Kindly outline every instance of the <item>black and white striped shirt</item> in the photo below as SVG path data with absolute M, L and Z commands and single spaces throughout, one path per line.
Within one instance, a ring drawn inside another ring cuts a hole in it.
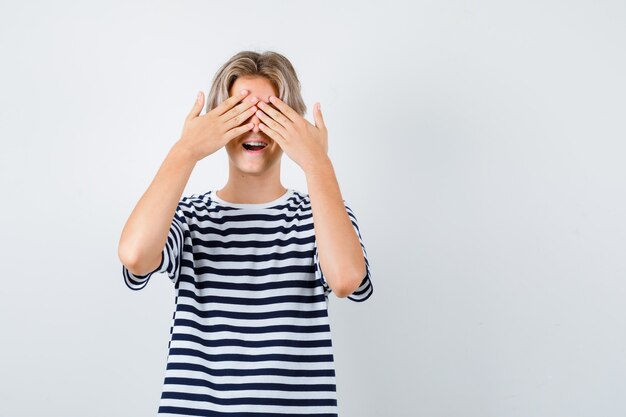
M 154 272 L 166 273 L 175 286 L 175 303 L 164 382 L 158 410 L 158 415 L 229 416 L 284 416 L 288 415 L 337 416 L 337 403 L 334 362 L 327 304 L 331 290 L 326 282 L 318 260 L 309 195 L 289 188 L 284 195 L 273 201 L 260 204 L 237 204 L 224 201 L 212 191 L 182 198 L 177 206 L 158 268 L 145 276 L 134 275 L 122 264 L 124 281 L 133 290 L 143 289 Z M 355 215 L 344 201 L 344 205 L 361 243 L 367 270 L 361 284 L 348 298 L 360 302 L 369 298 L 373 291 L 369 262 Z

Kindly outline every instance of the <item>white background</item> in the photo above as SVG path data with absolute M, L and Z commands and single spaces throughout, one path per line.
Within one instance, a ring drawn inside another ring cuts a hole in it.
M 626 167 L 626 4 L 622 1 L 463 1 L 307 2 L 261 1 L 0 2 L 0 150 L 2 286 L 0 308 L 0 416 L 150 416 L 156 413 L 165 366 L 174 298 L 173 287 L 165 275 L 155 275 L 145 289 L 134 293 L 124 285 L 116 249 L 123 225 L 177 137 L 198 90 L 207 92 L 216 69 L 239 50 L 273 50 L 288 56 L 299 75 L 310 121 L 314 102 L 320 101 L 329 131 L 329 148 L 344 198 L 356 213 L 372 267 L 375 294 L 363 305 L 332 296 L 330 304 L 341 417 L 390 416 L 604 416 L 626 416 Z M 224 149 L 198 163 L 184 195 L 223 187 L 228 161 Z M 286 155 L 283 160 L 283 184 L 306 192 L 303 173 Z

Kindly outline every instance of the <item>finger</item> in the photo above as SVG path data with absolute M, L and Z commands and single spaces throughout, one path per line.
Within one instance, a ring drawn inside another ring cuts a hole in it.
M 321 110 L 321 103 L 318 102 L 314 107 L 314 114 L 315 126 L 320 129 L 325 129 L 326 127 L 323 118 Z
M 244 101 L 228 111 L 220 116 L 219 117 L 223 123 L 226 123 L 233 118 L 245 112 L 252 107 L 257 108 L 253 106 L 258 102 L 258 98 L 254 96 L 250 96 L 246 97 Z M 241 123 L 241 121 L 238 123 L 237 124 Z
M 227 141 L 228 142 L 233 139 L 250 130 L 254 127 L 254 123 L 248 123 L 244 125 L 236 127 L 228 131 L 224 136 L 224 137 Z
M 200 113 L 202 109 L 204 101 L 204 96 L 202 91 L 199 91 L 194 104 L 190 112 L 187 117 L 188 120 L 197 117 Z
M 228 129 L 235 127 L 239 125 L 245 121 L 253 116 L 258 109 L 254 105 L 247 110 L 224 123 L 225 128 Z
M 261 110 L 258 110 L 255 115 L 263 122 L 269 127 L 280 134 L 285 138 L 288 136 L 287 131 L 284 126 L 280 124 L 273 119 Z
M 269 101 L 275 106 L 289 119 L 295 123 L 301 116 L 287 104 L 278 98 L 274 96 L 270 96 Z
M 241 91 L 226 99 L 212 110 L 215 112 L 219 116 L 220 116 L 229 110 L 245 97 L 249 93 L 248 90 L 241 90 Z
M 272 106 L 262 101 L 258 103 L 258 107 L 275 121 L 285 128 L 287 128 L 294 123 L 288 118 L 278 110 L 273 108 Z M 270 127 L 275 128 L 269 123 L 265 123 Z
M 285 138 L 276 131 L 270 128 L 266 125 L 262 123 L 259 123 L 259 129 L 260 129 L 266 134 L 278 143 L 281 147 L 282 149 L 282 146 L 285 142 Z

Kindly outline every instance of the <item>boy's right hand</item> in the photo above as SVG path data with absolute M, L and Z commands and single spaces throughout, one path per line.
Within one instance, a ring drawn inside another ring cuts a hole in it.
M 186 118 L 178 144 L 185 147 L 191 154 L 196 162 L 217 151 L 231 140 L 252 129 L 254 125 L 250 123 L 240 126 L 242 122 L 254 115 L 257 109 L 255 105 L 259 100 L 255 96 L 244 100 L 249 93 L 246 89 L 225 100 L 216 107 L 204 115 L 199 116 L 204 104 L 204 94 L 199 92 L 198 97 L 190 113 Z M 242 104 L 236 104 L 243 100 Z

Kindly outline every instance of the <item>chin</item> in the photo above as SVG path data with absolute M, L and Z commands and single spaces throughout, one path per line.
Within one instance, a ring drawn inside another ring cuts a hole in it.
M 273 158 L 266 158 L 255 160 L 250 160 L 244 155 L 239 154 L 234 157 L 236 158 L 230 157 L 230 163 L 234 165 L 235 168 L 243 174 L 255 176 L 261 176 L 271 171 L 273 167 L 279 163 L 283 154 L 271 157 Z
M 268 170 L 266 166 L 252 166 L 245 164 L 236 164 L 236 166 L 237 170 L 247 175 L 256 176 L 260 176 L 267 172 Z

